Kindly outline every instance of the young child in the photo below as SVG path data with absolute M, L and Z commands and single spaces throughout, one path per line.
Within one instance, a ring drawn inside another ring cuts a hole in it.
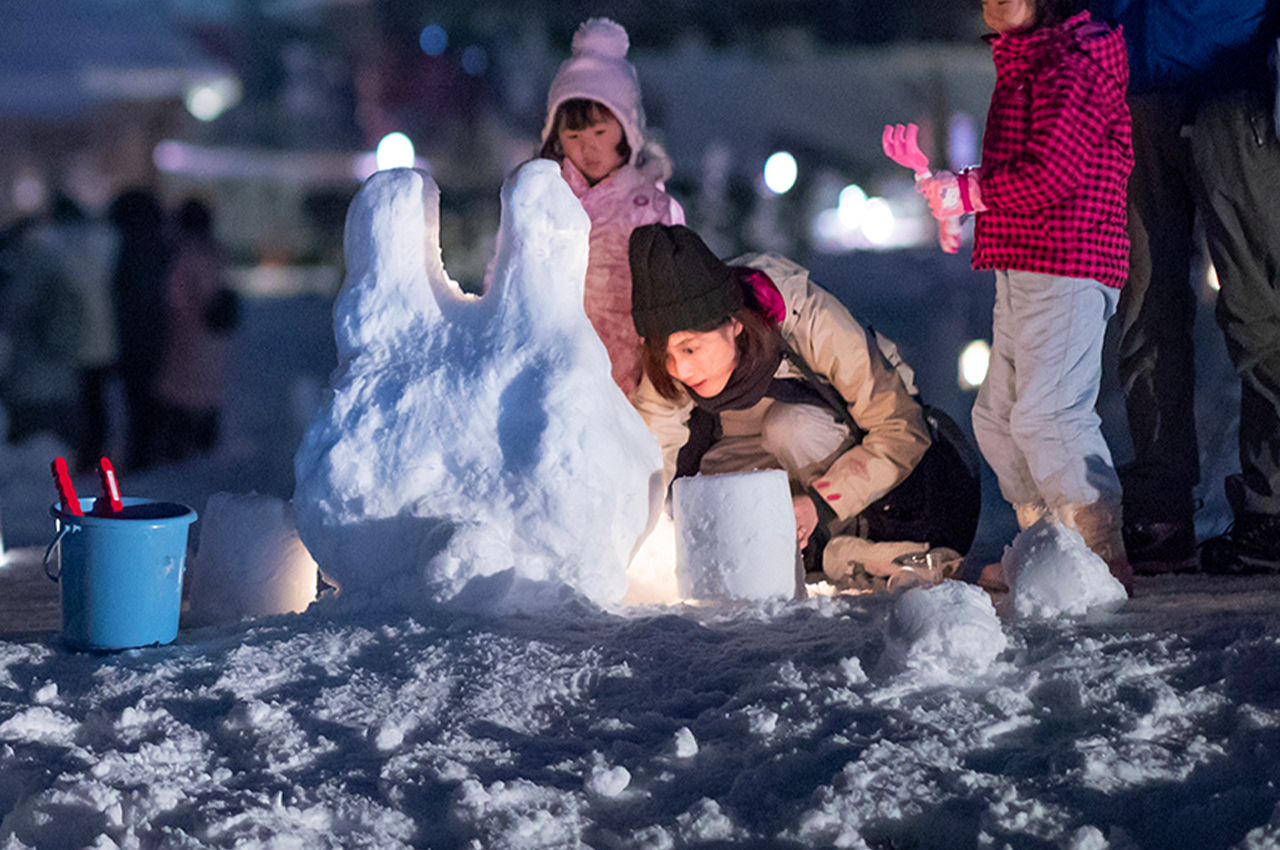
M 663 182 L 670 174 L 670 163 L 657 145 L 645 141 L 645 122 L 636 70 L 626 59 L 630 41 L 624 28 L 610 20 L 596 17 L 581 24 L 573 39 L 571 57 L 562 64 L 549 89 L 547 117 L 540 156 L 561 162 L 562 174 L 592 220 L 584 302 L 585 312 L 609 353 L 614 381 L 629 398 L 639 383 L 641 371 L 638 338 L 631 318 L 631 275 L 628 263 L 628 239 L 633 228 L 648 223 L 683 224 L 683 208 L 664 191 Z
M 1103 335 L 1127 274 L 1126 187 L 1133 160 L 1130 117 L 1125 97 L 1129 72 L 1122 34 L 1092 20 L 1080 0 L 983 0 L 997 76 L 984 134 L 981 166 L 957 175 L 941 172 L 920 184 L 936 218 L 976 212 L 972 266 L 997 272 L 991 364 L 972 411 L 975 433 L 982 453 L 997 474 L 1003 496 L 1012 503 L 1023 529 L 1048 512 L 1077 531 L 1128 588 L 1132 577 L 1121 537 L 1120 484 L 1094 408 L 1099 389 Z

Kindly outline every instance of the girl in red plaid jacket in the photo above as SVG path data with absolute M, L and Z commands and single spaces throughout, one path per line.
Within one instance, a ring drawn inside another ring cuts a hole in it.
M 941 172 L 920 185 L 937 218 L 976 212 L 972 268 L 996 270 L 992 363 L 972 413 L 978 443 L 1024 528 L 1049 513 L 1077 531 L 1128 588 L 1132 580 L 1121 537 L 1120 484 L 1094 408 L 1100 383 L 1103 334 L 1127 275 L 1126 186 L 1132 165 L 1131 122 L 1125 98 L 1129 70 L 1122 33 L 1092 20 L 1078 0 L 983 0 L 997 76 L 985 130 L 981 166 L 953 174 Z

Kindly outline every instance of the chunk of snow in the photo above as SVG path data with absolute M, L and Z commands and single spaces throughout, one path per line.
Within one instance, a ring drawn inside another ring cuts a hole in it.
M 517 579 L 566 585 L 595 603 L 615 604 L 625 592 L 627 562 L 660 503 L 661 456 L 656 441 L 611 378 L 608 355 L 582 310 L 590 221 L 553 162 L 535 159 L 507 180 L 492 285 L 482 298 L 469 297 L 444 273 L 439 246 L 439 190 L 427 174 L 409 168 L 377 172 L 352 201 L 344 234 L 348 274 L 334 306 L 334 328 L 339 358 L 328 401 L 316 415 L 295 457 L 297 518 L 301 536 L 344 601 L 359 608 L 401 608 L 454 600 L 472 580 L 513 570 Z
M 681 727 L 675 734 L 675 753 L 678 758 L 690 758 L 694 756 L 698 753 L 699 747 L 696 739 L 691 730 L 687 727 Z
M 203 515 L 196 555 L 190 559 L 188 624 L 205 625 L 305 610 L 316 597 L 317 565 L 298 536 L 290 504 L 276 497 L 254 493 L 236 494 L 221 492 L 210 496 Z
M 1048 618 L 1083 615 L 1093 606 L 1122 604 L 1128 597 L 1123 585 L 1112 576 L 1106 563 L 1088 548 L 1080 534 L 1047 515 L 1017 535 L 1011 545 L 1006 547 L 1001 563 L 1006 581 L 1013 596 L 1015 613 L 1022 618 Z
M 796 529 L 787 474 L 779 469 L 718 475 L 700 475 L 677 479 L 672 489 L 673 515 L 676 528 L 676 573 L 680 596 L 697 599 L 763 599 L 779 596 L 793 597 L 797 590 Z
M 888 622 L 886 652 L 899 667 L 918 673 L 923 680 L 941 682 L 964 681 L 987 671 L 992 663 L 1007 646 L 1007 640 L 988 594 L 978 586 L 958 581 L 945 581 L 935 586 L 915 586 L 903 592 L 896 600 Z
M 601 797 L 614 798 L 620 795 L 629 785 L 631 781 L 631 773 L 624 767 L 618 766 L 594 765 L 584 785 L 589 792 Z

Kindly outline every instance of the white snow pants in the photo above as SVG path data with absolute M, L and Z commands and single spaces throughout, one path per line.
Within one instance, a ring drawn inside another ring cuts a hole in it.
M 993 347 L 989 369 L 971 414 L 980 451 L 996 473 L 1003 497 L 1015 506 L 1041 504 L 1050 509 L 1120 499 L 1120 486 L 1095 408 L 1101 377 L 1101 351 L 1107 321 L 1115 311 L 1120 291 L 1091 279 L 1018 271 L 997 271 L 993 329 Z

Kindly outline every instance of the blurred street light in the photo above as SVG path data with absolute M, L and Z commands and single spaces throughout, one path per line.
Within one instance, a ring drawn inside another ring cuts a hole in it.
M 766 187 L 776 195 L 782 195 L 789 191 L 795 184 L 798 173 L 798 167 L 795 159 L 789 152 L 780 151 L 769 156 L 765 163 L 763 176 Z
M 415 163 L 415 153 L 413 143 L 404 133 L 394 132 L 383 137 L 379 142 L 376 149 L 376 162 L 378 170 L 413 167 Z
M 893 237 L 896 220 L 888 201 L 880 197 L 874 197 L 867 200 L 862 221 L 862 232 L 871 243 L 877 245 L 886 245 Z
M 196 118 L 204 123 L 215 120 L 228 110 L 240 102 L 242 91 L 239 81 L 234 76 L 226 76 L 210 81 L 204 81 L 190 85 L 186 90 L 184 99 L 187 110 Z
M 990 357 L 990 346 L 985 340 L 980 339 L 967 343 L 960 356 L 958 362 L 959 385 L 964 391 L 979 388 L 985 379 L 988 370 Z

